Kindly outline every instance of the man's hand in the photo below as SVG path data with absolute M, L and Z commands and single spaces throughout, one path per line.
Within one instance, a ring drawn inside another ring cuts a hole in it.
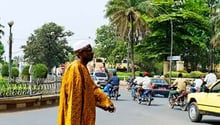
M 115 112 L 116 108 L 115 109 L 114 105 L 110 105 L 107 110 L 111 113 Z

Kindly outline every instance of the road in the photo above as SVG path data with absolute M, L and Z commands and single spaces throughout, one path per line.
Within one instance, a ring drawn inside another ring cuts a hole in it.
M 152 125 L 164 125 L 162 124 L 171 125 L 197 125 L 199 124 L 193 123 L 189 120 L 187 112 L 179 110 L 178 108 L 170 109 L 167 104 L 167 98 L 160 97 L 156 97 L 153 101 L 151 107 L 144 104 L 139 104 L 131 99 L 130 92 L 125 89 L 120 89 L 121 95 L 118 101 L 113 100 L 118 110 L 114 113 L 109 113 L 97 108 L 96 125 Z M 51 107 L 53 108 L 48 108 L 18 112 L 0 113 L 0 125 L 52 125 L 56 125 L 57 121 L 57 107 Z M 220 125 L 220 118 L 212 116 L 204 116 L 202 122 L 198 125 Z

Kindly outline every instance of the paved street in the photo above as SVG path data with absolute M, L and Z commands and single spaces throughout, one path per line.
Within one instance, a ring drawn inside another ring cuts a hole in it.
M 139 104 L 131 100 L 130 93 L 125 89 L 121 89 L 120 91 L 122 95 L 118 101 L 113 100 L 117 108 L 116 112 L 111 114 L 100 109 L 97 109 L 97 116 L 96 125 L 147 125 L 145 124 L 152 125 L 161 125 L 165 124 L 170 125 L 198 125 L 198 124 L 191 122 L 188 118 L 187 112 L 182 111 L 177 108 L 175 109 L 170 109 L 167 105 L 167 98 L 157 97 L 153 101 L 151 107 L 144 104 Z M 50 108 L 40 109 L 27 111 L 8 113 L 0 113 L 0 125 L 52 125 L 56 125 L 57 115 L 57 107 Z M 220 125 L 220 121 L 219 117 L 204 116 L 203 121 L 199 125 Z

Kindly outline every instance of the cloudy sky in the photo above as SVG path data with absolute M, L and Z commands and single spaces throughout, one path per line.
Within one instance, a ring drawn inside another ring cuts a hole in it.
M 44 24 L 50 22 L 54 22 L 60 26 L 64 26 L 65 30 L 70 30 L 75 33 L 70 39 L 69 43 L 71 46 L 73 42 L 80 39 L 95 38 L 96 29 L 100 27 L 101 25 L 108 24 L 108 20 L 104 18 L 105 12 L 105 6 L 108 0 L 0 0 L 1 5 L 0 10 L 0 24 L 4 25 L 3 32 L 4 30 L 5 34 L 2 39 L 5 48 L 5 52 L 4 56 L 8 59 L 8 45 L 9 31 L 8 22 L 13 20 L 14 24 L 12 28 L 13 38 L 13 46 L 12 57 L 22 55 L 22 51 L 20 48 L 21 45 L 26 45 L 26 41 L 30 34 L 34 32 L 34 30 L 40 28 Z

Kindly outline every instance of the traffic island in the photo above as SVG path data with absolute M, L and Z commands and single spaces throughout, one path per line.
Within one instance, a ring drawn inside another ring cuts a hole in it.
M 59 102 L 59 94 L 54 94 L 56 95 L 34 95 L 26 97 L 14 97 L 4 98 L 0 98 L 0 112 L 20 111 L 22 110 L 33 109 L 46 107 L 57 106 Z

